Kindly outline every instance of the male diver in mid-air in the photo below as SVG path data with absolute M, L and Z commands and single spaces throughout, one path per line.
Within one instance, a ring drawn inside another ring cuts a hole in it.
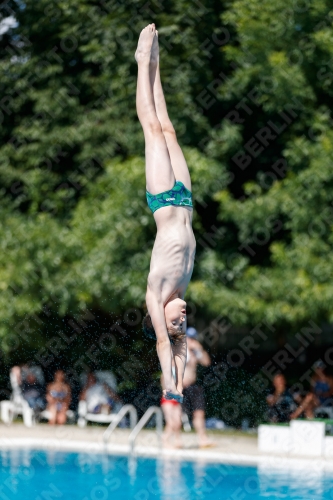
M 192 215 L 193 209 L 190 176 L 186 161 L 177 140 L 174 128 L 168 115 L 160 78 L 158 34 L 153 23 L 143 29 L 140 35 L 135 56 L 138 66 L 138 73 L 136 103 L 138 116 L 144 132 L 145 144 L 147 202 L 154 215 L 157 228 L 157 233 L 152 253 L 147 286 L 146 301 L 148 312 L 143 322 L 143 328 L 146 335 L 157 340 L 157 351 L 163 373 L 164 387 L 163 394 L 164 398 L 182 402 L 183 381 L 186 359 L 186 304 L 184 296 L 192 274 L 194 261 L 196 244 L 192 228 Z M 174 361 L 174 377 L 172 367 L 172 357 Z

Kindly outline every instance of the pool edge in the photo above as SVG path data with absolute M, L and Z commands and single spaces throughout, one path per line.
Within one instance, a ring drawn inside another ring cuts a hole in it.
M 333 470 L 333 461 L 322 457 L 292 457 L 284 455 L 267 455 L 259 454 L 255 455 L 231 453 L 223 453 L 210 450 L 182 449 L 163 449 L 156 447 L 144 447 L 138 445 L 135 449 L 135 455 L 139 457 L 174 459 L 190 461 L 205 461 L 217 463 L 227 463 L 237 465 L 247 465 L 284 468 L 289 467 L 304 468 L 305 466 L 313 468 L 314 467 L 325 470 Z M 28 438 L 12 438 L 9 440 L 2 438 L 0 442 L 1 451 L 9 449 L 26 448 L 41 450 L 47 450 L 55 452 L 68 451 L 68 452 L 105 453 L 112 455 L 121 455 L 125 456 L 130 454 L 130 449 L 128 445 L 114 444 L 112 443 L 105 446 L 99 442 L 69 440 Z

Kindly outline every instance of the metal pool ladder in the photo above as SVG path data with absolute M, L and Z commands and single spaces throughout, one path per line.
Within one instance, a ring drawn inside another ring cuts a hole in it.
M 140 420 L 136 425 L 132 431 L 129 436 L 130 450 L 133 454 L 135 445 L 135 441 L 138 435 L 143 428 L 148 422 L 155 413 L 156 417 L 156 431 L 158 435 L 159 441 L 160 441 L 163 428 L 163 416 L 162 411 L 159 407 L 155 406 L 149 407 Z
M 120 411 L 116 414 L 114 419 L 107 428 L 103 435 L 103 440 L 105 445 L 106 445 L 109 438 L 112 433 L 124 417 L 129 413 L 130 415 L 130 426 L 134 431 L 137 426 L 137 413 L 136 409 L 133 405 L 127 404 L 122 407 Z

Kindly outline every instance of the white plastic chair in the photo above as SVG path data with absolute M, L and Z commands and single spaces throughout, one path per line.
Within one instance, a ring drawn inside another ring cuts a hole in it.
M 11 368 L 10 375 L 10 381 L 12 392 L 10 400 L 0 402 L 0 413 L 1 419 L 5 424 L 10 425 L 17 416 L 22 415 L 24 424 L 28 427 L 33 427 L 39 419 L 44 418 L 48 421 L 51 417 L 50 411 L 46 410 L 36 412 L 29 406 L 28 402 L 24 399 L 16 373 Z M 32 366 L 27 369 L 34 374 L 38 382 L 42 385 L 44 384 L 44 376 L 41 367 L 37 366 Z M 67 414 L 68 419 L 73 420 L 75 419 L 75 415 L 73 411 L 69 410 L 68 409 Z M 21 378 L 24 378 L 24 373 L 26 369 L 22 367 L 21 372 Z
M 86 426 L 88 421 L 98 423 L 102 423 L 109 424 L 115 420 L 118 412 L 119 412 L 123 405 L 117 402 L 113 410 L 110 414 L 94 413 L 88 412 L 87 404 L 85 400 L 79 401 L 78 410 L 78 420 L 77 422 L 78 426 L 82 428 Z M 94 374 L 98 382 L 106 385 L 115 392 L 117 391 L 117 384 L 116 379 L 114 375 L 111 371 L 95 371 Z M 87 374 L 83 374 L 81 378 L 81 384 L 83 388 L 85 384 L 87 379 Z
M 9 401 L 1 401 L 0 406 L 1 419 L 5 424 L 10 425 L 13 421 L 18 415 L 22 415 L 24 423 L 28 428 L 35 424 L 35 415 L 33 409 L 29 406 L 28 402 L 24 399 L 19 383 L 17 376 L 12 369 L 10 372 L 10 382 L 12 390 L 12 393 Z
M 320 406 L 316 408 L 314 412 L 315 414 L 315 416 L 326 414 L 328 419 L 333 419 L 333 407 L 331 406 Z
M 51 412 L 47 410 L 44 410 L 38 413 L 38 418 L 35 417 L 35 420 L 39 420 L 38 421 L 43 418 L 43 419 L 50 420 L 52 415 L 51 416 Z M 75 422 L 75 412 L 71 410 L 67 410 L 66 413 L 67 419 L 71 422 Z
M 184 412 L 182 412 L 182 417 L 181 417 L 183 428 L 185 432 L 191 432 L 191 425 L 189 421 L 188 415 Z

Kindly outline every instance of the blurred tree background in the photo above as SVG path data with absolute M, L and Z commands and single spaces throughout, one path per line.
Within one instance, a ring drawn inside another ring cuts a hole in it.
M 3 355 L 7 364 L 31 359 L 45 367 L 57 362 L 83 369 L 93 364 L 119 363 L 124 387 L 133 387 L 133 379 L 123 365 L 130 354 L 141 358 L 141 377 L 148 376 L 143 364 L 155 363 L 154 346 L 144 347 L 139 334 L 150 255 L 156 228 L 145 201 L 144 156 L 143 134 L 135 112 L 136 65 L 134 57 L 138 34 L 147 23 L 155 21 L 160 33 L 162 78 L 169 110 L 192 174 L 195 205 L 194 227 L 198 245 L 194 275 L 186 297 L 196 307 L 196 317 L 208 322 L 222 314 L 232 325 L 251 327 L 263 321 L 274 327 L 274 336 L 283 331 L 295 332 L 307 322 L 332 322 L 333 275 L 332 232 L 333 195 L 332 66 L 333 39 L 331 1 L 312 2 L 253 0 L 181 0 L 165 2 L 161 0 L 121 2 L 88 0 L 23 2 L 9 0 L 1 5 L 0 183 L 1 187 L 0 321 Z M 117 344 L 99 350 L 98 358 L 86 352 L 111 330 Z

